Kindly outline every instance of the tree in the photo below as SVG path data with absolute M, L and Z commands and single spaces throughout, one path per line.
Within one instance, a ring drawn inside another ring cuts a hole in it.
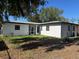
M 11 15 L 16 16 L 20 16 L 27 17 L 31 15 L 36 13 L 38 10 L 38 8 L 41 4 L 43 6 L 46 2 L 46 0 L 0 0 L 0 20 L 2 21 L 1 17 L 2 19 L 4 15 L 4 17 L 8 20 L 8 16 Z
M 75 18 L 71 18 L 70 21 L 70 22 L 74 23 L 78 23 L 79 25 L 79 17 Z
M 67 21 L 69 20 L 64 17 L 60 15 L 64 14 L 63 13 L 63 10 L 57 8 L 51 7 L 47 8 L 43 8 L 40 13 L 39 13 L 36 15 L 34 15 L 31 17 L 32 21 L 37 22 L 42 22 L 55 21 Z
M 30 21 L 34 22 L 38 22 L 39 23 L 43 21 L 41 20 L 40 19 L 40 14 L 36 14 L 34 15 L 29 17 Z

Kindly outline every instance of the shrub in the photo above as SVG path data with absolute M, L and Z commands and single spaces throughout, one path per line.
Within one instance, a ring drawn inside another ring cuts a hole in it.
M 64 39 L 63 37 L 63 42 L 67 42 L 70 43 L 74 41 L 74 38 L 65 37 Z

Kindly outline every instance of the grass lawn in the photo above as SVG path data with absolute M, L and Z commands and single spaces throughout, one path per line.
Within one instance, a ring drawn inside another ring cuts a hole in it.
M 49 36 L 41 35 L 30 35 L 26 36 L 8 36 L 3 38 L 14 39 L 16 39 L 27 38 L 25 39 L 30 38 L 47 38 Z
M 10 37 L 12 36 L 5 37 L 1 37 L 1 41 L 3 38 L 3 41 L 5 41 L 6 46 L 9 48 L 7 53 L 7 50 L 4 50 L 0 51 L 0 59 L 12 59 L 10 58 L 15 59 L 79 59 L 79 42 L 77 37 L 77 41 L 69 42 L 65 43 L 67 42 L 61 42 L 63 41 L 56 38 L 46 36 L 40 35 L 32 35 L 30 36 L 14 36 Z M 16 47 L 15 49 L 13 46 L 16 46 Z M 1 46 L 3 47 L 2 44 Z M 15 45 L 19 45 L 17 46 Z
M 53 37 L 42 35 L 30 35 L 26 36 L 7 36 L 3 37 L 4 40 L 12 43 L 20 43 L 25 41 L 26 43 L 26 41 L 37 40 L 47 40 L 53 38 Z M 57 38 L 56 37 L 56 39 L 57 39 Z

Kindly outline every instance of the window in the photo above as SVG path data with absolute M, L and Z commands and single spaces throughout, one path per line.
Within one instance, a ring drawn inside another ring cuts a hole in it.
M 70 25 L 68 25 L 68 31 L 70 31 Z
M 49 25 L 46 25 L 46 31 L 49 31 Z
M 75 31 L 75 26 L 73 26 L 73 31 Z
M 75 33 L 73 31 L 72 36 L 75 36 Z
M 15 30 L 20 30 L 20 25 L 15 25 Z
M 37 27 L 37 33 L 41 32 L 40 31 L 40 27 L 38 25 Z
M 32 28 L 31 26 L 31 32 L 33 35 L 34 30 L 33 26 Z

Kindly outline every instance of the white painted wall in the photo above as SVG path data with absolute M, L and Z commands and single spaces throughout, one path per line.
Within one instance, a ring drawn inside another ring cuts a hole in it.
M 75 31 L 72 31 L 72 26 L 71 25 L 71 30 L 69 32 L 68 29 L 68 25 L 70 24 L 48 24 L 49 26 L 49 31 L 46 30 L 46 25 L 44 25 L 46 24 L 42 25 L 42 30 L 40 32 L 41 35 L 45 35 L 59 38 L 67 37 L 71 35 L 72 33 L 73 32 Z M 3 32 L 2 30 L 4 36 L 5 35 L 12 35 L 13 32 L 13 35 L 29 35 L 29 25 L 27 24 L 21 24 L 9 23 L 5 23 L 3 26 Z M 15 25 L 20 25 L 20 30 L 15 30 Z M 35 27 L 34 24 L 33 27 Z M 34 31 L 36 31 L 35 29 Z M 78 31 L 79 33 L 79 30 Z
M 61 38 L 61 25 L 59 24 L 49 24 L 49 31 L 46 31 L 46 25 L 42 25 L 41 35 L 45 35 L 54 37 Z
M 49 31 L 46 31 L 46 25 L 42 25 L 42 27 L 41 34 L 44 35 L 55 37 L 59 38 L 70 37 L 73 35 L 73 32 L 76 37 L 78 30 L 73 31 L 73 26 L 77 26 L 76 25 L 66 24 L 49 24 Z M 70 26 L 70 31 L 68 30 L 68 26 Z
M 28 35 L 29 33 L 29 25 L 23 24 L 19 24 L 9 23 L 5 23 L 3 26 L 3 35 L 12 35 L 13 32 L 13 35 Z M 20 30 L 15 30 L 15 25 L 20 25 Z

